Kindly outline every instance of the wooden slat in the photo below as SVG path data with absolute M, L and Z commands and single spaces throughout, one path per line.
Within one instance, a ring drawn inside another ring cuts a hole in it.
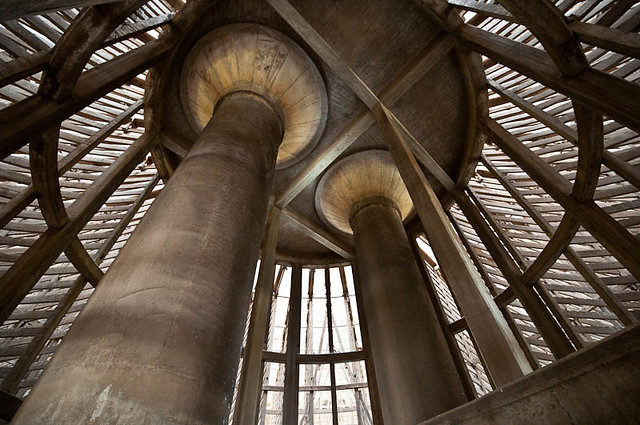
M 141 162 L 151 147 L 151 142 L 144 136 L 138 140 L 123 154 L 119 157 L 105 173 L 88 188 L 80 198 L 70 206 L 68 210 L 70 221 L 63 227 L 56 229 L 51 228 L 44 232 L 11 267 L 0 278 L 0 323 L 4 322 L 37 281 L 103 204 L 131 172 L 136 165 Z
M 536 155 L 505 129 L 492 119 L 486 118 L 484 126 L 488 137 L 493 141 L 553 198 L 573 216 L 613 255 L 638 279 L 640 279 L 640 258 L 637 254 L 640 250 L 640 241 L 632 235 L 620 224 L 592 201 L 578 202 L 571 194 L 571 186 L 569 182 L 543 160 Z

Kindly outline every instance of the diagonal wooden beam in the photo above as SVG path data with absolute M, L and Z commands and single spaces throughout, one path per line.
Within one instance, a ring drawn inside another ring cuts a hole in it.
M 288 209 L 282 210 L 283 216 L 287 220 L 306 235 L 348 260 L 353 259 L 353 250 L 330 233 L 314 225 L 304 218 Z
M 266 0 L 276 11 L 311 48 L 350 88 L 365 104 L 370 109 L 374 107 L 379 101 L 377 97 L 360 78 L 337 53 L 322 37 L 287 0 Z
M 630 325 L 637 320 L 633 314 L 623 305 L 597 275 L 572 247 L 569 246 L 565 251 L 565 255 L 583 277 L 585 280 L 605 302 L 610 310 L 618 317 L 623 324 Z M 483 164 L 511 195 L 516 202 L 520 205 L 548 236 L 552 236 L 555 230 L 551 224 L 546 220 L 522 194 L 510 180 L 487 158 L 484 155 L 480 158 Z
M 59 161 L 58 168 L 60 175 L 71 169 L 74 165 L 96 146 L 101 143 L 126 121 L 143 107 L 144 99 L 136 102 L 91 136 L 83 143 L 78 146 Z M 31 184 L 21 192 L 0 208 L 0 229 L 19 214 L 28 205 L 36 199 L 36 193 L 33 185 Z
M 530 115 L 556 132 L 574 145 L 578 146 L 578 132 L 547 112 L 521 97 L 517 94 L 507 89 L 495 81 L 488 79 L 488 85 L 492 90 Z M 635 186 L 640 188 L 640 170 L 605 149 L 603 153 L 603 164 Z
M 170 23 L 176 13 L 168 13 L 133 23 L 124 23 L 114 30 L 112 34 L 106 39 L 102 45 L 104 47 L 145 33 L 149 31 Z
M 164 56 L 173 45 L 160 41 L 155 41 L 133 50 L 105 63 L 95 67 L 84 73 L 80 77 L 71 97 L 61 102 L 56 102 L 36 95 L 8 107 L 0 111 L 0 158 L 3 158 L 22 146 L 29 140 L 53 125 L 55 125 L 116 88 L 129 81 L 137 75 L 150 67 Z
M 442 271 L 454 294 L 461 311 L 478 346 L 480 352 L 496 385 L 503 385 L 531 371 L 529 363 L 504 318 L 487 290 L 451 226 L 442 206 L 426 178 L 412 151 L 406 143 L 400 130 L 394 123 L 385 107 L 380 105 L 373 111 L 394 160 L 411 197 Z
M 460 42 L 467 47 L 505 65 L 510 68 L 570 97 L 575 100 L 635 130 L 640 132 L 640 86 L 630 82 L 588 67 L 576 76 L 570 77 L 564 76 L 547 53 L 543 51 L 486 31 L 467 25 L 461 25 L 457 32 Z
M 86 279 L 81 276 L 76 279 L 43 325 L 41 331 L 29 343 L 24 354 L 20 356 L 0 385 L 1 388 L 9 392 L 15 392 L 20 382 L 24 377 L 42 349 L 86 285 Z M 129 208 L 124 216 L 108 237 L 102 244 L 94 256 L 96 262 L 101 263 L 121 235 L 158 182 L 160 177 L 156 174 L 146 186 L 143 191 Z
M 616 28 L 576 21 L 569 24 L 569 28 L 576 34 L 581 42 L 625 55 L 633 58 L 640 59 L 640 35 L 636 33 L 626 32 Z

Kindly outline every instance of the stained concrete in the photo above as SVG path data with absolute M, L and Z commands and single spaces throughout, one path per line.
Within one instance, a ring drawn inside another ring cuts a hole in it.
M 42 377 L 14 419 L 15 424 L 218 424 L 226 423 L 232 399 L 253 277 L 266 216 L 277 152 L 282 136 L 282 125 L 275 111 L 260 97 L 244 93 L 228 95 L 218 106 L 213 118 L 143 219 L 78 318 Z
M 426 422 L 421 425 L 482 425 L 486 424 L 505 425 L 532 425 L 536 424 L 555 425 L 635 425 L 640 423 L 640 326 L 636 325 L 594 346 L 568 356 L 513 383 L 500 388 L 486 396 Z

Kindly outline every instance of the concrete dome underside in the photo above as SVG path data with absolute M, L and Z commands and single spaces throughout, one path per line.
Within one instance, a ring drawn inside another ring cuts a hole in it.
M 296 3 L 296 7 L 374 93 L 383 93 L 417 63 L 432 44 L 442 35 L 441 28 L 409 0 L 401 8 L 393 0 L 384 0 L 375 4 L 364 0 L 340 2 L 329 7 L 321 3 L 304 0 Z M 180 68 L 193 45 L 209 32 L 228 24 L 242 22 L 258 23 L 279 31 L 296 42 L 314 61 L 323 76 L 328 94 L 328 115 L 324 131 L 313 148 L 293 164 L 275 171 L 274 194 L 282 193 L 310 162 L 317 158 L 355 118 L 367 112 L 367 108 L 341 80 L 265 2 L 253 0 L 218 1 L 215 14 L 206 15 L 192 25 L 184 42 L 153 76 L 151 94 L 155 106 L 152 120 L 147 120 L 147 131 L 158 135 L 162 145 L 178 145 L 187 151 L 195 139 L 196 134 L 180 103 L 180 76 L 171 70 Z M 410 132 L 437 161 L 453 180 L 464 185 L 473 173 L 482 145 L 480 134 L 477 130 L 475 117 L 486 110 L 487 100 L 482 84 L 484 77 L 478 55 L 451 49 L 392 105 L 391 109 Z M 283 261 L 302 262 L 308 264 L 329 264 L 342 262 L 343 258 L 300 231 L 298 225 L 283 218 L 278 239 L 278 258 Z M 314 198 L 321 175 L 312 180 L 288 205 L 288 209 L 314 226 L 333 233 L 349 247 L 353 242 L 351 236 L 334 232 L 326 226 L 316 211 Z M 387 148 L 378 126 L 373 124 L 339 155 L 338 159 L 362 150 Z M 163 157 L 174 170 L 181 158 L 169 149 L 164 149 Z M 444 193 L 435 179 L 430 179 L 439 195 Z M 156 161 L 160 171 L 167 165 Z M 409 217 L 408 224 L 416 221 L 414 217 Z

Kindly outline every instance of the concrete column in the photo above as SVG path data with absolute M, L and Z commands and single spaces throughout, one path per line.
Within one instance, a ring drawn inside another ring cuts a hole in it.
M 143 219 L 78 318 L 43 376 L 14 419 L 14 424 L 223 424 L 228 420 L 251 290 L 252 280 L 264 227 L 277 151 L 282 138 L 282 125 L 275 111 L 261 98 L 247 93 L 234 93 L 220 101 L 212 119 Z
M 355 254 L 371 349 L 378 385 L 384 423 L 398 425 L 413 425 L 467 402 L 464 391 L 433 307 L 431 303 L 400 218 L 400 214 L 392 201 L 382 197 L 356 206 L 351 217 L 351 226 L 354 232 L 356 249 Z

